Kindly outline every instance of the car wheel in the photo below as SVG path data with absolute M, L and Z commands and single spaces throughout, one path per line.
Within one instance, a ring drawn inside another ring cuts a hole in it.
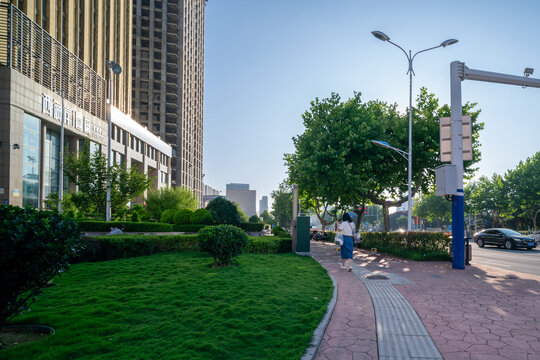
M 483 240 L 482 239 L 478 239 L 477 241 L 477 245 L 482 248 L 483 246 L 484 248 L 485 244 Z
M 505 244 L 505 248 L 509 250 L 512 249 L 513 249 L 514 246 L 512 241 L 510 240 L 506 240 Z
M 534 248 L 530 247 L 527 247 L 527 250 L 532 250 Z

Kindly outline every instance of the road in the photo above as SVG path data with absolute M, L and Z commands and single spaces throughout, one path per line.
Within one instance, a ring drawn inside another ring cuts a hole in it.
M 512 250 L 500 249 L 494 246 L 486 246 L 483 248 L 478 247 L 475 243 L 472 243 L 472 259 L 471 264 L 483 265 L 497 267 L 503 269 L 540 276 L 540 247 L 530 250 Z

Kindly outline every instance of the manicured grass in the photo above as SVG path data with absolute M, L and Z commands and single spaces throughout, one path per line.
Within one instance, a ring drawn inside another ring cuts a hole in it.
M 39 341 L 8 348 L 0 351 L 0 359 L 239 359 L 299 359 L 308 344 L 314 330 L 324 314 L 332 293 L 332 284 L 325 270 L 311 258 L 287 254 L 247 254 L 239 256 L 233 266 L 215 269 L 208 266 L 214 261 L 208 255 L 200 253 L 168 253 L 96 263 L 85 263 L 74 265 L 71 270 L 55 281 L 59 284 L 45 290 L 38 301 L 32 305 L 32 311 L 16 318 L 14 322 L 46 324 L 56 328 L 56 334 Z

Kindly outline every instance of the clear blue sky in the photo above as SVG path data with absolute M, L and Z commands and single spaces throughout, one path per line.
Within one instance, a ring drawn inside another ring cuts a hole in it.
M 375 99 L 398 104 L 403 112 L 408 104 L 407 59 L 399 49 L 376 39 L 370 34 L 373 29 L 383 31 L 396 43 L 413 52 L 433 46 L 449 38 L 460 39 L 458 44 L 421 54 L 414 61 L 416 76 L 413 80 L 413 100 L 421 86 L 436 94 L 443 103 L 450 103 L 449 69 L 451 60 L 463 61 L 469 68 L 521 75 L 525 67 L 535 67 L 534 77 L 540 78 L 540 1 L 385 1 L 337 0 L 209 0 L 206 6 L 204 124 L 204 183 L 225 193 L 225 184 L 233 182 L 248 183 L 257 191 L 257 198 L 271 193 L 286 176 L 283 154 L 295 151 L 291 139 L 304 131 L 301 116 L 315 97 L 325 98 L 335 91 L 345 99 L 360 90 L 364 102 Z M 463 101 L 477 102 L 485 128 L 480 137 L 482 157 L 477 175 L 503 174 L 540 150 L 540 89 L 466 81 L 462 85 Z

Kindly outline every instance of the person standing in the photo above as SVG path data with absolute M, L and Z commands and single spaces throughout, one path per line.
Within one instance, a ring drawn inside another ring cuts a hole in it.
M 336 219 L 336 226 L 338 231 L 342 232 L 343 238 L 343 243 L 341 246 L 341 268 L 345 269 L 347 268 L 350 273 L 352 270 L 353 248 L 354 244 L 353 237 L 354 225 L 353 221 L 351 217 L 347 212 L 343 216 L 341 225 L 337 223 L 339 222 Z M 348 261 L 348 267 L 346 265 Z

